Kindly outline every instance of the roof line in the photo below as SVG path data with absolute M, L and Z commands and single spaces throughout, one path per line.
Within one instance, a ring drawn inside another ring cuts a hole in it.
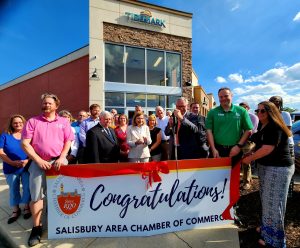
M 80 58 L 89 54 L 89 45 L 86 45 L 73 51 L 59 58 L 52 61 L 29 72 L 9 81 L 8 82 L 1 85 L 0 86 L 0 91 L 4 89 L 12 86 L 24 81 L 42 74 L 46 72 L 54 69 L 58 67 L 63 65 Z
M 156 10 L 159 10 L 174 14 L 179 15 L 186 17 L 192 18 L 193 14 L 188 12 L 181 11 L 166 7 L 160 6 L 155 4 L 151 4 L 146 2 L 135 0 L 119 0 L 117 1 L 124 2 L 140 6 L 145 7 L 149 7 Z

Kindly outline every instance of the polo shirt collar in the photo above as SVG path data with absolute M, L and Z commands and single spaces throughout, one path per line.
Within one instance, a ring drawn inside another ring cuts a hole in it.
M 223 112 L 232 112 L 233 111 L 235 107 L 234 104 L 231 104 L 231 106 L 229 110 L 227 111 L 225 111 L 221 105 L 220 106 L 220 107 L 222 111 Z
M 58 119 L 58 115 L 57 112 L 55 115 L 55 119 L 50 121 L 46 118 L 45 117 L 42 113 L 40 116 L 40 119 L 45 120 L 43 121 L 51 122 L 59 120 Z

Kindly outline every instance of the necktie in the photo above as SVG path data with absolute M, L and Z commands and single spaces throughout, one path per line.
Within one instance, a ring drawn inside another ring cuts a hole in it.
M 115 141 L 113 136 L 109 129 L 110 128 L 105 128 L 106 131 L 112 141 Z

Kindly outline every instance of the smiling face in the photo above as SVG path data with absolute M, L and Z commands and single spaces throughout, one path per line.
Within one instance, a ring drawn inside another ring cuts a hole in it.
M 259 104 L 257 109 L 255 111 L 258 117 L 259 121 L 263 124 L 267 123 L 268 121 L 268 112 L 265 108 L 265 106 L 261 104 Z
M 19 117 L 15 117 L 14 119 L 13 117 L 12 124 L 11 122 L 14 132 L 20 132 L 23 128 L 24 124 L 22 119 Z
M 119 120 L 119 125 L 122 126 L 126 125 L 127 124 L 127 120 L 125 116 L 126 115 L 120 115 Z
M 43 113 L 48 114 L 56 112 L 56 111 L 58 108 L 58 107 L 54 99 L 50 97 L 47 97 L 43 99 L 42 104 L 42 109 Z
M 164 117 L 164 111 L 162 107 L 157 107 L 156 110 L 156 116 L 161 119 Z
M 106 128 L 110 126 L 111 126 L 112 121 L 112 117 L 111 114 L 106 114 L 102 116 L 101 115 L 100 121 L 101 125 Z
M 139 127 L 143 125 L 144 125 L 144 117 L 142 113 L 141 115 L 137 115 L 135 119 L 136 126 L 140 126 Z
M 227 109 L 231 107 L 232 101 L 232 95 L 231 91 L 227 89 L 222 89 L 224 90 L 221 90 L 218 94 L 220 104 L 222 108 Z

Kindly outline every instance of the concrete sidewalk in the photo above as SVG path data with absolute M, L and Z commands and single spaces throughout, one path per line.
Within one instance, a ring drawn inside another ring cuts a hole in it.
M 170 233 L 148 237 L 104 238 L 93 238 L 73 239 L 51 240 L 47 240 L 47 230 L 45 230 L 42 239 L 42 243 L 34 247 L 62 247 L 66 248 L 70 247 L 89 247 L 120 248 L 118 247 L 127 248 L 125 247 L 136 248 L 142 247 L 145 248 L 167 247 L 178 248 L 198 248 L 239 248 L 238 228 L 233 225 L 210 229 L 198 229 L 186 231 Z M 3 236 L 6 237 L 11 247 L 27 247 L 27 241 L 31 231 L 32 225 L 32 219 L 24 220 L 22 216 L 15 222 L 9 225 L 7 224 L 7 220 L 11 214 L 11 209 L 9 206 L 9 200 L 8 187 L 2 169 L 2 163 L 0 163 L 0 231 Z

